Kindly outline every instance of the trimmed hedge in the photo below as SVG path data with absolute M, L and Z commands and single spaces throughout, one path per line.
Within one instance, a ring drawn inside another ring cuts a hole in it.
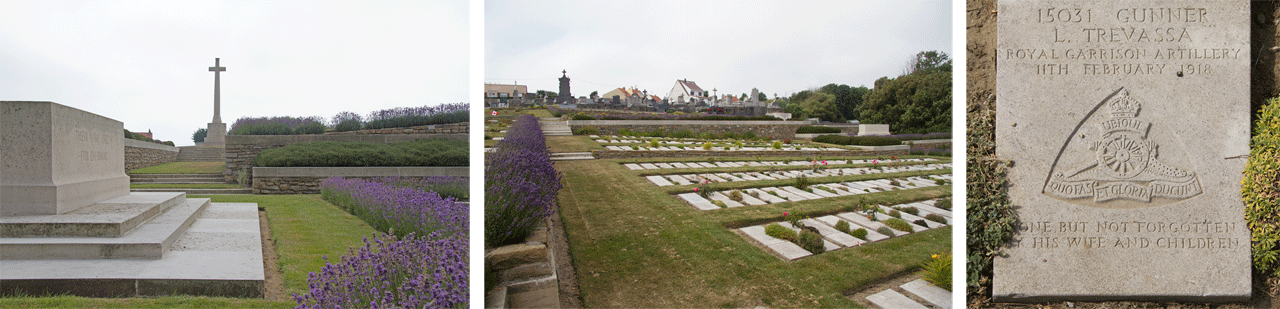
M 828 127 L 818 126 L 802 126 L 797 129 L 796 134 L 828 134 L 826 133 L 838 134 L 842 132 L 839 128 Z
M 414 141 L 387 144 L 360 142 L 335 142 L 325 141 L 294 144 L 262 151 L 254 160 L 254 165 L 261 167 L 358 167 L 381 166 L 469 166 L 468 145 L 466 141 L 447 139 L 423 139 Z
M 809 230 L 802 230 L 797 239 L 796 244 L 808 251 L 815 254 L 823 253 L 825 249 L 822 236 Z
M 816 142 L 843 145 L 874 146 L 902 145 L 902 141 L 894 138 L 877 136 L 854 136 L 832 135 L 821 135 L 812 139 Z

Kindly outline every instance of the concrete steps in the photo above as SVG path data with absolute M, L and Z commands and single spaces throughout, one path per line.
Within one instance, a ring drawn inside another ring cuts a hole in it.
M 572 134 L 571 130 L 566 121 L 561 120 L 558 118 L 539 118 L 539 122 L 544 135 L 545 136 L 571 136 Z
M 132 184 L 190 184 L 194 185 L 205 184 L 222 184 L 226 183 L 222 174 L 138 174 L 129 176 Z M 220 189 L 194 188 L 174 188 L 144 189 L 138 188 L 129 190 L 132 192 L 176 192 L 190 194 L 252 194 L 252 189 L 248 188 Z
M 239 194 L 253 194 L 252 189 L 248 188 L 228 189 L 205 189 L 183 188 L 169 188 L 167 189 L 131 189 L 131 192 L 179 192 L 194 195 L 216 195 Z
M 125 234 L 117 237 L 25 237 L 0 239 L 0 260 L 55 259 L 161 259 L 172 245 L 197 219 L 197 215 L 210 205 L 210 199 L 194 199 L 186 200 L 184 195 L 181 203 L 156 216 L 150 220 Z
M 180 147 L 177 161 L 182 162 L 221 162 L 225 161 L 225 148 L 204 147 L 188 146 Z

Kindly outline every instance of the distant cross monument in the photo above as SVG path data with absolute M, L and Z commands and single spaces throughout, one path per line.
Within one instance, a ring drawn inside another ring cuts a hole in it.
M 567 70 L 562 70 L 562 77 L 558 79 L 560 83 L 559 88 L 560 91 L 556 100 L 557 103 L 566 103 L 570 104 L 574 103 L 573 98 L 570 92 L 570 78 L 567 77 Z
M 216 147 L 221 148 L 225 147 L 226 124 L 221 121 L 220 114 L 220 73 L 227 69 L 220 66 L 220 58 L 215 58 L 215 67 L 209 67 L 209 71 L 215 72 L 214 95 L 214 112 L 212 122 L 208 124 L 207 133 L 204 143 L 199 146 L 210 147 Z

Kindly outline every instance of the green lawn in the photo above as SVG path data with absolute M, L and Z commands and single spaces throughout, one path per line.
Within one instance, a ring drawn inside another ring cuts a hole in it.
M 279 268 L 283 273 L 286 299 L 294 293 L 307 292 L 306 278 L 310 272 L 319 270 L 325 263 L 324 256 L 336 261 L 347 252 L 348 247 L 362 246 L 362 237 L 374 235 L 375 231 L 361 220 L 320 199 L 319 195 L 233 195 L 201 196 L 193 195 L 188 198 L 211 198 L 213 202 L 253 202 L 266 211 L 279 259 Z M 224 307 L 291 308 L 297 304 L 292 300 L 239 299 L 233 298 L 179 296 L 148 298 L 128 298 L 116 299 L 59 296 L 55 297 L 14 297 L 0 298 L 0 308 L 203 308 Z
M 127 173 L 134 174 L 184 174 L 223 173 L 225 166 L 225 162 L 173 162 L 164 164 L 131 170 Z
M 237 189 L 245 187 L 237 184 L 166 184 L 144 183 L 142 184 L 130 184 L 130 189 L 171 189 L 175 188 L 194 189 Z
M 585 307 L 856 307 L 861 306 L 844 296 L 845 292 L 916 269 L 934 254 L 951 251 L 951 227 L 935 229 L 864 245 L 811 256 L 792 262 L 784 261 L 732 232 L 731 228 L 781 220 L 782 211 L 814 216 L 843 211 L 857 201 L 881 204 L 890 204 L 950 196 L 951 185 L 804 201 L 703 211 L 693 208 L 670 194 L 671 189 L 656 187 L 640 176 L 643 171 L 631 171 L 618 164 L 621 160 L 556 161 L 566 184 L 558 195 L 559 214 L 563 220 Z

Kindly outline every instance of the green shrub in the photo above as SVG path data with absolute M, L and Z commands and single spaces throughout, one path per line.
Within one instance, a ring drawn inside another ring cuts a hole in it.
M 293 144 L 282 147 L 264 150 L 254 160 L 254 166 L 267 167 L 352 167 L 375 166 L 469 166 L 468 145 L 466 141 L 447 139 L 428 138 L 420 140 L 388 144 L 360 142 L 333 142 L 327 141 Z
M 869 239 L 867 239 L 868 231 L 864 228 L 858 228 L 858 229 L 850 231 L 848 231 L 848 234 L 857 238 L 861 239 L 865 241 Z
M 1270 288 L 1270 293 L 1280 290 L 1280 98 L 1273 98 L 1260 109 L 1255 125 L 1251 146 L 1251 152 L 1243 174 L 1242 185 L 1242 199 L 1246 205 L 1245 216 L 1252 234 L 1252 253 L 1253 267 L 1256 273 L 1269 278 L 1263 279 Z
M 952 276 L 952 265 L 950 253 L 932 255 L 931 260 L 922 265 L 922 276 L 924 280 L 949 291 L 951 290 Z
M 623 128 L 619 130 L 619 135 L 622 136 L 631 136 L 636 135 L 635 132 L 634 132 L 627 128 Z
M 727 208 L 727 205 L 723 202 L 719 200 L 712 200 L 711 202 L 715 205 L 721 208 Z
M 703 149 L 706 150 L 711 150 L 712 146 L 713 145 L 709 142 L 704 142 L 704 144 L 702 146 Z
M 919 216 L 919 209 L 915 207 L 907 206 L 905 207 L 897 207 L 896 209 L 902 212 L 917 216 Z
M 941 209 L 950 210 L 951 206 L 951 199 L 949 198 L 942 198 L 935 202 L 933 206 Z
M 776 150 L 780 150 L 782 146 L 782 143 L 779 141 L 774 141 L 772 145 L 772 148 Z
M 776 223 L 773 223 L 766 226 L 765 229 L 766 234 L 772 237 L 785 240 L 791 241 L 797 238 L 797 233 L 793 230 L 780 225 Z
M 691 138 L 695 136 L 693 132 L 691 130 L 687 129 L 679 129 L 681 130 L 676 130 L 671 132 L 670 137 L 675 138 Z
M 794 186 L 800 189 L 804 189 L 808 188 L 811 184 L 809 179 L 805 176 L 801 175 L 801 176 L 795 178 L 794 181 Z
M 919 219 L 912 221 L 913 224 L 924 227 L 927 227 L 928 225 L 926 221 L 922 219 Z
M 664 131 L 660 129 L 656 129 L 646 133 L 645 136 L 652 137 L 665 137 L 666 135 Z
M 299 126 L 294 129 L 294 134 L 300 135 L 305 134 L 323 134 L 326 129 L 324 125 L 318 122 L 310 122 Z
M 812 139 L 816 142 L 843 145 L 876 146 L 881 146 L 898 145 L 903 144 L 901 140 L 895 138 L 876 136 L 854 136 L 832 135 L 821 135 Z
M 937 214 L 933 213 L 925 215 L 924 217 L 925 219 L 943 224 L 947 224 L 947 222 L 944 216 Z
M 901 218 L 901 214 L 898 210 L 894 209 L 896 210 L 891 210 L 886 213 L 888 215 L 894 218 Z
M 892 218 L 881 221 L 883 224 L 891 228 L 909 233 L 914 231 L 913 227 L 906 221 L 899 218 Z
M 659 147 L 659 142 L 655 139 L 650 139 L 649 142 L 649 144 L 651 148 L 655 148 Z
M 334 128 L 336 132 L 343 132 L 360 130 L 362 127 L 361 121 L 353 119 L 347 119 L 349 120 L 344 120 L 336 124 Z
M 730 192 L 729 196 L 728 196 L 731 200 L 740 202 L 743 200 L 743 196 L 740 190 L 734 190 Z
M 820 234 L 807 230 L 801 230 L 795 243 L 804 249 L 813 253 L 818 254 L 824 252 L 825 248 L 823 245 L 823 239 Z
M 576 135 L 596 135 L 598 134 L 598 130 L 596 128 L 589 126 L 584 126 L 574 130 L 573 134 Z
M 204 141 L 207 136 L 207 129 L 205 128 L 201 128 L 194 132 L 192 138 L 193 142 L 198 143 L 200 143 L 205 142 Z
M 892 229 L 888 227 L 880 227 L 875 230 L 879 233 L 882 234 L 891 238 L 896 236 Z
M 849 233 L 850 231 L 850 227 L 848 222 L 841 220 L 833 227 L 837 230 L 845 233 Z
M 594 117 L 582 114 L 575 114 L 572 118 L 572 120 L 596 120 L 596 118 Z
M 838 128 L 818 126 L 809 126 L 805 125 L 807 126 L 802 126 L 797 129 L 796 134 L 820 134 L 833 133 L 837 134 L 843 132 Z

